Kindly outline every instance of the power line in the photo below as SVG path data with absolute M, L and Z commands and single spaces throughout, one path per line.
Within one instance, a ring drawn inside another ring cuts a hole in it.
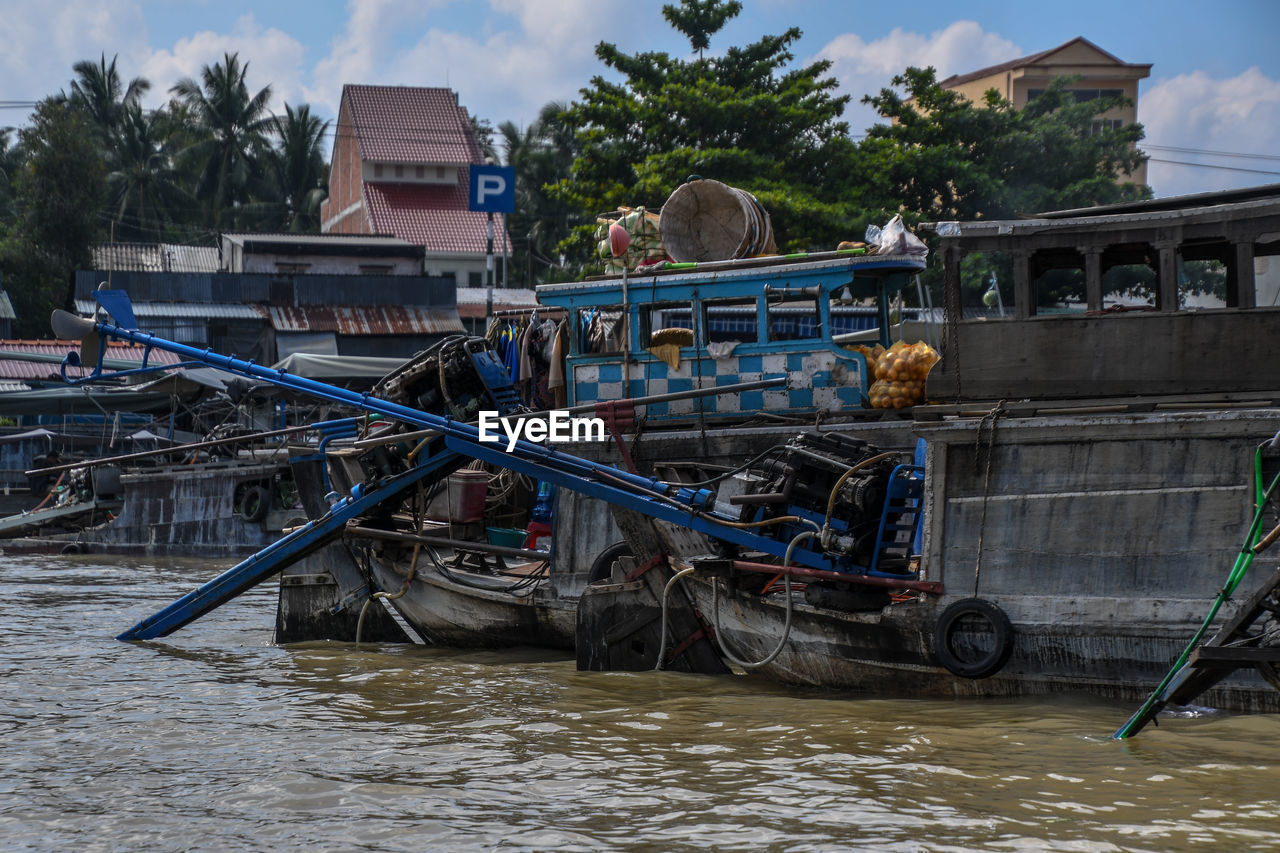
M 1203 155 L 1280 161 L 1280 155 L 1273 155 L 1237 152 L 1231 152 L 1151 144 L 1141 144 L 1142 148 L 1146 149 Z
M 1148 158 L 1148 162 L 1221 170 L 1254 174 L 1273 175 L 1280 175 L 1280 171 L 1273 171 L 1200 163 L 1162 159 L 1163 158 Z

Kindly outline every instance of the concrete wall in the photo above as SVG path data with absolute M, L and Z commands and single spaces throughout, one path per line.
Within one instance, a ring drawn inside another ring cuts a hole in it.
M 991 442 L 990 420 L 980 435 L 976 418 L 917 428 L 929 445 L 923 571 L 926 579 L 943 581 L 949 595 L 975 595 L 997 601 L 1016 623 L 1104 624 L 1118 621 L 1185 632 L 1185 625 L 1207 612 L 1208 604 L 1226 579 L 1252 517 L 1254 448 L 1277 430 L 1276 410 L 1244 410 L 1237 412 L 1194 412 L 999 419 Z

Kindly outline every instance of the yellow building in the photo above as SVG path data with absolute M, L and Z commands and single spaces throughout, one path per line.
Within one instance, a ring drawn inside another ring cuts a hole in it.
M 1151 64 L 1126 63 L 1081 36 L 1055 48 L 969 73 L 952 76 L 940 82 L 942 88 L 958 92 L 976 103 L 980 103 L 986 91 L 993 89 L 1019 109 L 1042 92 L 1055 77 L 1069 76 L 1081 78 L 1068 87 L 1079 101 L 1122 95 L 1131 101 L 1130 106 L 1111 109 L 1097 116 L 1096 126 L 1123 126 L 1137 121 L 1138 82 L 1150 75 Z M 1146 184 L 1146 163 L 1124 179 Z

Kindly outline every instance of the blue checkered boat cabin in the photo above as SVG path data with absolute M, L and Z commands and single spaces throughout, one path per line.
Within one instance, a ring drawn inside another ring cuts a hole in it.
M 649 422 L 734 421 L 764 413 L 781 416 L 837 418 L 866 410 L 870 375 L 864 355 L 846 347 L 854 340 L 889 345 L 889 298 L 914 280 L 925 264 L 922 258 L 900 255 L 863 255 L 831 252 L 795 257 L 760 258 L 697 264 L 696 269 L 670 269 L 537 287 L 539 304 L 565 310 L 569 324 L 569 349 L 564 361 L 568 406 L 641 397 L 785 377 L 787 385 L 728 394 L 691 397 L 647 406 Z

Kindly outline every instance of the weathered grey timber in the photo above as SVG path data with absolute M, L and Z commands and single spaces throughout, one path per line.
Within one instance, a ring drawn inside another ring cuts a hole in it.
M 265 507 L 248 518 L 240 503 L 247 488 L 260 488 L 268 498 L 274 496 L 277 482 L 289 471 L 283 463 L 227 461 L 142 469 L 119 474 L 120 513 L 115 518 L 78 532 L 9 540 L 3 546 L 10 551 L 40 551 L 218 558 L 247 556 L 277 540 L 282 529 L 303 515 L 300 510 Z
M 1280 309 L 1258 305 L 1254 259 L 1280 254 L 1280 184 L 1266 187 L 1041 214 L 1025 219 L 924 225 L 939 232 L 948 330 L 939 362 L 928 377 L 930 400 L 1066 399 L 1111 396 L 1276 391 L 1280 383 Z M 1012 257 L 1014 306 L 1012 318 L 963 320 L 960 260 L 968 254 L 1002 251 Z M 1103 312 L 1103 274 L 1113 265 L 1147 264 L 1156 274 L 1154 308 L 1149 312 Z M 1178 260 L 1217 260 L 1226 267 L 1226 310 L 1179 311 Z M 1037 316 L 1037 282 L 1044 273 L 1058 268 L 1084 271 L 1088 315 Z
M 557 491 L 551 568 L 545 578 L 514 594 L 501 591 L 497 578 L 455 571 L 449 575 L 439 572 L 422 553 L 412 583 L 395 605 L 408 623 L 430 642 L 457 647 L 493 647 L 527 645 L 573 651 L 579 631 L 576 622 L 579 598 L 587 588 L 592 564 L 603 549 L 625 538 L 607 504 L 561 488 Z M 276 633 L 281 642 L 318 639 L 353 640 L 354 616 L 372 590 L 397 591 L 405 584 L 413 547 L 384 542 L 374 543 L 356 537 L 342 546 L 328 546 L 283 571 Z M 674 480 L 703 478 L 788 440 L 807 425 L 799 424 L 722 430 L 642 433 L 638 439 L 628 436 L 633 456 L 640 470 Z M 909 421 L 898 419 L 854 426 L 845 422 L 832 430 L 858 435 L 881 445 L 908 450 L 914 443 Z M 337 444 L 328 456 L 331 487 L 342 494 L 364 478 L 357 452 Z M 293 462 L 294 475 L 310 518 L 320 517 L 326 509 L 317 498 L 324 493 L 317 461 Z M 562 445 L 567 452 L 593 460 L 621 463 L 613 442 Z M 668 576 L 665 568 L 637 582 L 651 599 Z M 648 649 L 658 649 L 657 620 L 649 620 Z M 671 668 L 689 668 L 676 660 Z
M 1052 400 L 1112 397 L 1201 394 L 1259 394 L 1280 389 L 1280 307 L 1175 313 L 1133 312 L 1102 316 L 1038 316 L 1023 321 L 969 320 L 955 324 L 955 348 L 944 347 L 943 358 L 930 373 L 926 388 L 930 400 Z M 958 361 L 963 374 L 958 382 L 954 366 Z
M 677 564 L 695 567 L 680 583 L 724 650 L 762 676 L 782 681 L 887 694 L 1001 696 L 1080 690 L 1132 702 L 1147 696 L 1195 634 L 1239 553 L 1254 510 L 1254 451 L 1280 430 L 1280 310 L 1255 307 L 1254 257 L 1280 253 L 1280 185 L 1251 192 L 1048 214 L 1026 221 L 958 223 L 942 229 L 947 318 L 942 359 L 928 378 L 928 398 L 948 405 L 916 407 L 914 433 L 926 442 L 925 504 L 918 580 L 942 584 L 941 594 L 921 590 L 876 610 L 836 609 L 799 594 L 761 593 L 759 581 L 725 561 L 692 559 L 716 551 L 711 542 L 652 525 Z M 1035 280 L 1048 269 L 1074 266 L 1086 272 L 1089 308 L 1102 308 L 1101 274 L 1111 265 L 1149 262 L 1158 273 L 1156 310 L 1036 317 Z M 1004 251 L 1013 255 L 1017 312 L 1009 319 L 961 320 L 960 258 L 970 251 Z M 1227 309 L 1178 311 L 1177 258 L 1222 260 L 1228 267 Z M 1280 694 L 1253 671 L 1239 668 L 1197 701 L 1240 711 L 1280 711 Z M 992 666 L 966 668 L 961 651 L 984 651 L 996 638 Z M 947 613 L 990 613 L 985 626 L 966 626 Z
M 928 494 L 921 576 L 944 583 L 945 595 L 913 599 L 872 613 L 840 613 L 795 601 L 792 632 L 779 657 L 760 672 L 783 681 L 899 694 L 1005 696 L 1078 690 L 1129 701 L 1141 699 L 1158 681 L 1198 626 L 1231 567 L 1252 514 L 1253 450 L 1280 427 L 1280 409 L 997 419 L 994 438 L 972 418 L 916 427 L 928 445 Z M 937 663 L 935 627 L 940 612 L 951 602 L 969 596 L 991 601 L 1007 614 L 1013 626 L 1013 653 L 1000 673 L 981 679 L 957 678 Z M 726 591 L 722 581 L 718 611 L 722 636 L 742 659 L 759 660 L 782 638 L 782 601 Z M 1200 700 L 1218 707 L 1250 711 L 1280 711 L 1280 694 L 1253 672 L 1239 671 Z M 712 614 L 710 582 L 695 579 L 689 586 L 701 611 Z

